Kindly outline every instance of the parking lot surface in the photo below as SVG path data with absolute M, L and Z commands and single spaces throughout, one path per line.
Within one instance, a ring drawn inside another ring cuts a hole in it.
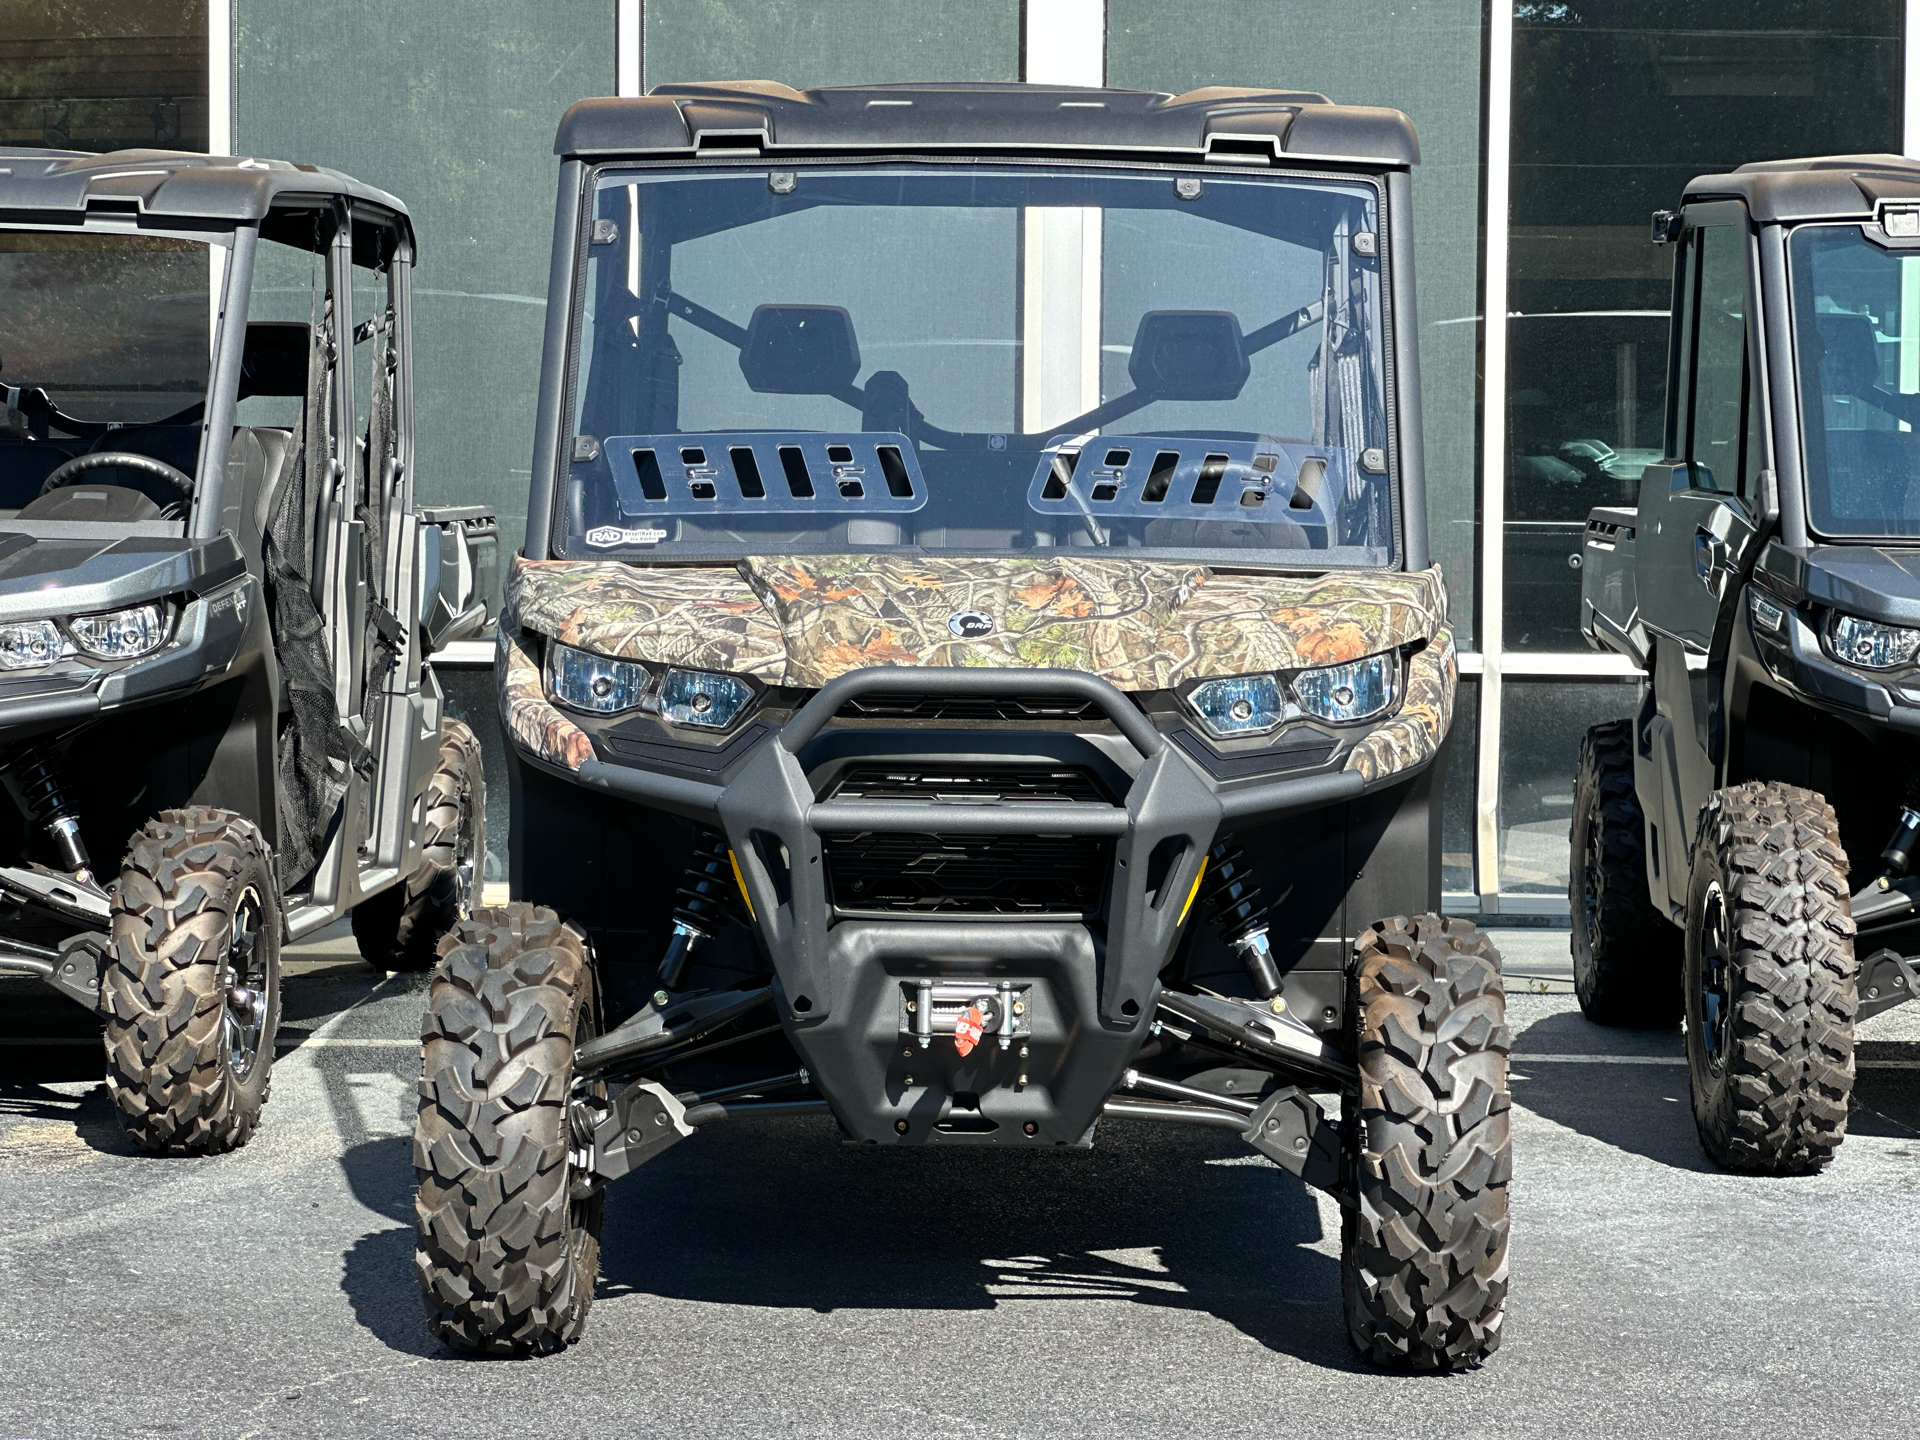
M 0 1438 L 108 1436 L 1209 1436 L 1876 1436 L 1911 1433 L 1920 1350 L 1920 1015 L 1893 1012 L 1863 1026 L 1857 1105 L 1839 1161 L 1815 1179 L 1743 1180 L 1710 1169 L 1694 1139 L 1678 1033 L 1610 1032 L 1585 1023 L 1566 990 L 1565 931 L 1502 931 L 1515 1039 L 1512 1288 L 1504 1346 L 1483 1370 L 1449 1379 L 1380 1375 L 1355 1361 L 1340 1330 L 1337 1209 L 1224 1135 L 1108 1122 L 1090 1153 L 891 1152 L 839 1144 L 826 1120 L 728 1122 L 685 1142 L 609 1192 L 599 1295 L 587 1339 L 563 1355 L 524 1363 L 466 1360 L 429 1340 L 412 1274 L 410 1132 L 423 980 L 372 974 L 337 932 L 290 951 L 283 1050 L 261 1133 L 240 1153 L 189 1161 L 140 1157 L 120 1135 L 79 1010 L 13 988 L 0 995 L 0 1192 L 7 1212 L 0 1233 Z

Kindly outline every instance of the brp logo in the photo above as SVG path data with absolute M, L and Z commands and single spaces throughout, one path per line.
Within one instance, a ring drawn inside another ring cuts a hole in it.
M 964 610 L 951 615 L 948 622 L 948 628 L 955 637 L 965 640 L 979 639 L 991 634 L 995 627 L 992 618 L 984 612 L 976 610 Z

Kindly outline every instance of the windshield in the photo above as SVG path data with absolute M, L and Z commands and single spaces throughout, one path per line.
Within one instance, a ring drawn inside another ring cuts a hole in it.
M 200 401 L 207 385 L 209 345 L 209 264 L 206 244 L 157 236 L 0 231 L 0 382 L 11 389 L 43 391 L 55 412 L 84 422 L 138 424 L 160 420 Z
M 1876 537 L 1920 535 L 1920 286 L 1920 253 L 1891 251 L 1867 240 L 1859 226 L 1806 226 L 1794 231 L 1789 244 L 1810 526 L 1832 536 Z
M 1207 560 L 1386 566 L 1395 557 L 1388 461 L 1377 189 L 1355 181 L 989 166 L 884 164 L 695 172 L 599 171 L 576 311 L 570 457 L 561 554 L 728 555 L 894 550 L 981 553 L 1073 547 Z

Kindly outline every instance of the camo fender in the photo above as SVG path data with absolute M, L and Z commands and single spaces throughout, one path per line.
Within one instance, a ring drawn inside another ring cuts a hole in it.
M 1345 761 L 1344 769 L 1355 772 L 1369 783 L 1397 772 L 1408 770 L 1431 761 L 1448 733 L 1457 683 L 1457 666 L 1451 629 L 1442 627 L 1434 634 L 1428 645 L 1413 657 L 1408 667 L 1406 691 L 1400 710 L 1357 743 Z
M 501 624 L 495 668 L 499 690 L 500 707 L 509 735 L 522 749 L 547 762 L 573 771 L 595 756 L 590 738 L 546 699 L 539 666 L 520 636 Z

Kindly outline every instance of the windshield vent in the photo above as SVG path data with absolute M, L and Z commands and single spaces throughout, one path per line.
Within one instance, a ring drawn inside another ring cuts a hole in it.
M 780 432 L 612 437 L 603 442 L 597 465 L 608 465 L 624 516 L 693 516 L 708 512 L 738 517 L 764 513 L 811 513 L 844 516 L 918 511 L 926 504 L 927 491 L 912 444 L 898 432 L 872 431 L 849 434 Z M 781 477 L 770 487 L 767 477 Z

